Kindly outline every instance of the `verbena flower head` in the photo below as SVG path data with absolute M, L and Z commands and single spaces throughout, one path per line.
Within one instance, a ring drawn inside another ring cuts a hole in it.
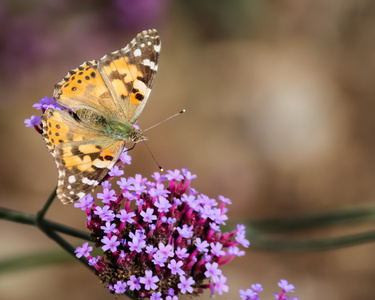
M 120 294 L 127 292 L 130 296 L 141 299 L 146 298 L 160 299 L 173 298 L 180 294 L 197 295 L 207 289 L 220 294 L 227 291 L 226 279 L 219 267 L 228 262 L 235 256 L 242 256 L 244 252 L 239 250 L 238 245 L 248 246 L 248 241 L 243 237 L 244 229 L 239 225 L 236 231 L 223 233 L 218 225 L 226 221 L 227 201 L 218 201 L 198 193 L 190 187 L 191 179 L 196 178 L 187 169 L 168 171 L 164 174 L 154 173 L 152 181 L 139 175 L 127 178 L 119 177 L 116 183 L 122 192 L 117 193 L 104 182 L 103 193 L 96 194 L 101 203 L 96 205 L 92 196 L 88 195 L 75 204 L 87 213 L 87 227 L 91 232 L 96 248 L 101 248 L 102 255 L 91 257 L 87 243 L 76 249 L 77 256 L 86 256 L 89 260 L 89 264 L 95 267 L 97 275 L 111 293 Z

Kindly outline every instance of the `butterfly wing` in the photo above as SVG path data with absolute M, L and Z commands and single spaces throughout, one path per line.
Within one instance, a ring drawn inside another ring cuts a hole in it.
M 93 61 L 86 62 L 81 65 L 77 69 L 71 70 L 63 80 L 56 85 L 53 96 L 56 101 L 63 106 L 75 111 L 82 109 L 86 109 L 93 110 L 96 114 L 101 115 L 108 116 L 124 118 L 125 116 L 121 109 L 114 101 L 108 88 L 107 87 L 100 74 L 97 67 L 97 61 L 93 60 Z
M 114 100 L 121 108 L 125 115 L 126 120 L 133 124 L 138 118 L 143 109 L 146 104 L 153 85 L 158 66 L 161 44 L 160 39 L 156 30 L 146 30 L 138 34 L 126 47 L 111 53 L 100 59 L 98 63 L 98 69 L 111 93 Z
M 43 137 L 46 142 L 48 148 L 55 159 L 58 171 L 58 182 L 57 195 L 60 200 L 65 204 L 77 201 L 91 191 L 102 180 L 117 161 L 124 148 L 125 142 L 111 139 L 100 132 L 79 122 L 71 116 L 68 112 L 58 110 L 48 109 L 43 116 L 42 120 L 43 132 Z

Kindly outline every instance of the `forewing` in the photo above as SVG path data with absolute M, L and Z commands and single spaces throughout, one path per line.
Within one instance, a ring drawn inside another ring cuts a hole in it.
M 83 125 L 77 121 L 67 112 L 58 110 L 48 109 L 45 113 L 42 119 L 43 131 L 43 137 L 45 140 L 48 148 L 55 159 L 58 171 L 58 184 L 57 195 L 60 200 L 65 204 L 77 201 L 91 191 L 102 180 L 117 161 L 124 148 L 125 142 L 111 139 L 93 129 Z
M 102 78 L 98 70 L 97 61 L 93 60 L 93 61 L 86 62 L 77 68 L 70 71 L 62 81 L 56 84 L 53 96 L 56 101 L 63 106 L 76 111 L 79 109 L 90 109 L 96 111 L 97 114 L 101 115 L 112 116 L 112 118 L 124 118 L 125 116 L 120 108 L 114 100 L 108 88 Z
M 150 30 L 146 30 L 138 34 L 126 47 L 107 55 L 100 59 L 98 63 L 98 69 L 110 91 L 113 98 L 118 104 L 125 115 L 127 121 L 134 123 L 138 118 L 143 109 L 146 104 L 153 85 L 158 66 L 158 62 L 160 53 L 161 42 L 157 32 L 154 28 Z

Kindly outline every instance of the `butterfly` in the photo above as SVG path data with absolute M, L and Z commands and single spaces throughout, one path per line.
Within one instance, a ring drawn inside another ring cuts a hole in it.
M 137 143 L 147 139 L 140 130 L 133 126 L 139 117 L 146 104 L 150 94 L 158 67 L 161 43 L 156 29 L 150 29 L 139 33 L 126 47 L 106 55 L 99 60 L 85 62 L 76 69 L 71 70 L 63 80 L 56 85 L 53 96 L 58 103 L 70 111 L 47 108 L 42 118 L 43 137 L 51 154 L 54 158 L 58 169 L 57 197 L 65 204 L 77 201 L 93 190 L 100 183 L 117 161 L 123 152 L 126 142 Z

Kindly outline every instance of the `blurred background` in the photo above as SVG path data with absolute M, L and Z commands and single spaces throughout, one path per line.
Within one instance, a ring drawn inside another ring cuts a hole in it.
M 0 133 L 1 139 L 0 206 L 32 213 L 40 209 L 58 181 L 56 167 L 40 135 L 24 125 L 24 119 L 39 113 L 30 106 L 45 96 L 52 96 L 54 86 L 71 69 L 88 60 L 97 59 L 124 46 L 140 31 L 150 28 L 157 28 L 163 42 L 158 74 L 150 99 L 137 125 L 146 128 L 185 108 L 187 113 L 149 131 L 149 147 L 164 169 L 187 168 L 199 177 L 191 184 L 200 192 L 215 198 L 222 194 L 233 201 L 229 214 L 232 220 L 258 220 L 275 217 L 291 218 L 310 213 L 328 212 L 342 208 L 371 205 L 375 195 L 375 2 L 370 0 L 231 0 L 122 0 L 95 1 L 52 0 L 42 1 L 0 0 Z M 260 282 L 265 288 L 260 299 L 272 299 L 279 279 L 283 278 L 294 284 L 299 299 L 373 299 L 375 271 L 374 243 L 359 246 L 321 252 L 270 252 L 250 248 L 244 258 L 238 258 L 223 268 L 231 292 L 215 299 L 240 299 L 238 289 L 248 289 L 252 283 Z M 0 275 L 0 300 L 39 299 L 114 299 L 91 272 L 78 262 Z M 56 249 L 57 245 L 35 228 L 0 220 L 1 258 Z M 84 230 L 84 213 L 72 206 L 65 206 L 56 201 L 48 214 L 48 218 Z M 131 153 L 134 163 L 125 171 L 128 176 L 140 173 L 147 178 L 158 169 L 144 145 L 138 145 Z M 371 226 L 332 228 L 301 234 L 300 238 L 325 238 L 368 230 Z M 199 299 L 210 299 L 207 292 Z

